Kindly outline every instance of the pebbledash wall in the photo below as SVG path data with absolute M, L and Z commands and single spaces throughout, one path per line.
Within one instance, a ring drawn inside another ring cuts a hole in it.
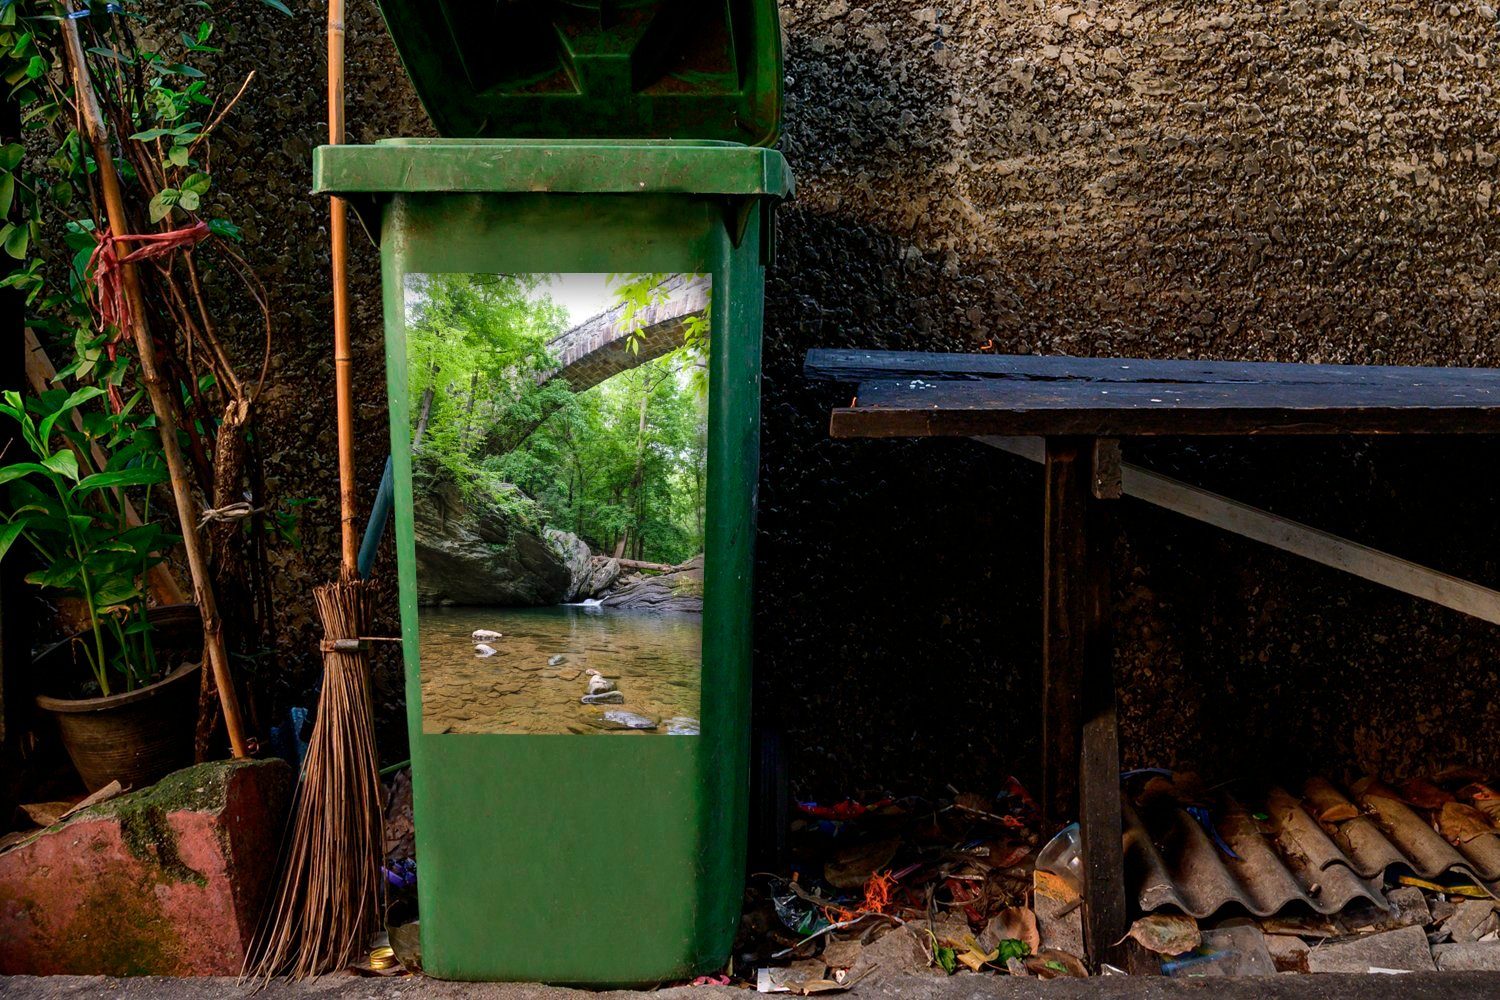
M 798 200 L 780 214 L 779 257 L 769 278 L 758 570 L 757 717 L 785 731 L 795 789 L 806 798 L 860 793 L 865 788 L 993 790 L 1006 772 L 1034 781 L 1039 729 L 1040 478 L 1034 466 L 965 442 L 830 442 L 826 414 L 842 391 L 803 382 L 800 358 L 813 346 L 1458 365 L 1497 365 L 1496 339 L 1500 28 L 1488 4 L 1331 0 L 1098 3 L 792 0 L 782 4 L 787 43 L 785 151 L 798 176 Z M 1397 775 L 1454 762 L 1500 767 L 1500 630 L 1125 501 L 1115 576 L 1127 763 L 1198 766 L 1221 778 L 1374 768 Z M 259 75 L 217 154 L 275 301 L 278 352 L 263 412 L 275 493 L 322 500 L 306 516 L 304 551 L 280 556 L 283 658 L 275 689 L 280 702 L 305 701 L 319 673 L 309 588 L 336 564 L 336 478 L 331 412 L 325 204 L 308 196 L 310 148 L 322 140 L 322 4 L 296 2 L 295 18 L 245 11 L 221 72 Z M 1135 457 L 1184 478 L 1490 585 L 1498 585 L 1496 441 L 1161 443 Z M 356 0 L 349 19 L 351 141 L 431 133 L 370 0 Z M 354 263 L 362 482 L 372 496 L 386 445 L 376 253 L 359 240 Z M 384 757 L 405 756 L 395 658 L 380 660 Z M 394 621 L 390 546 L 382 555 L 384 625 Z

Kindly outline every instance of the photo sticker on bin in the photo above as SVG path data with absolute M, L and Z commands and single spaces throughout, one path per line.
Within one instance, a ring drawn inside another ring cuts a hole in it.
M 711 280 L 706 275 L 646 273 L 419 273 L 406 275 L 405 301 L 422 727 L 428 734 L 699 734 L 702 653 Z

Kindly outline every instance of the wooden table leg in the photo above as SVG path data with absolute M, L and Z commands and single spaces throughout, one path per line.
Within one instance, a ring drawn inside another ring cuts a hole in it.
M 1117 719 L 1110 630 L 1108 540 L 1112 525 L 1105 501 L 1093 500 L 1093 443 L 1086 439 L 1048 438 L 1045 456 L 1046 484 L 1044 550 L 1043 734 L 1044 748 L 1043 793 L 1049 827 L 1078 817 L 1084 862 L 1082 887 L 1085 946 L 1090 963 L 1102 962 L 1126 929 Z
M 1088 500 L 1090 492 L 1087 451 L 1082 440 L 1070 438 L 1046 438 L 1044 460 L 1045 494 L 1044 511 L 1042 734 L 1043 752 L 1042 801 L 1047 835 L 1078 816 L 1084 662 L 1088 581 L 1086 577 Z

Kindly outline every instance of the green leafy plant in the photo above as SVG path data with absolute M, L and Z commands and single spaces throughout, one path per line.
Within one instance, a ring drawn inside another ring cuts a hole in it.
M 139 489 L 144 511 L 149 515 L 150 487 L 167 478 L 152 432 L 131 417 L 139 394 L 116 413 L 103 407 L 86 413 L 81 407 L 106 393 L 90 385 L 72 392 L 59 388 L 25 400 L 14 391 L 4 393 L 0 414 L 14 421 L 32 458 L 0 465 L 0 484 L 9 488 L 9 502 L 0 522 L 0 559 L 4 559 L 18 540 L 25 540 L 40 558 L 43 566 L 27 575 L 28 582 L 80 601 L 90 624 L 79 645 L 101 695 L 149 684 L 161 674 L 146 615 L 145 574 L 175 540 L 158 524 L 131 518 L 125 491 Z M 85 474 L 77 458 L 96 444 L 108 448 L 110 456 L 101 471 Z
M 279 538 L 295 540 L 294 505 L 268 494 L 256 425 L 256 404 L 267 381 L 273 331 L 271 298 L 248 258 L 244 232 L 232 217 L 229 178 L 215 171 L 214 139 L 255 91 L 253 70 L 230 82 L 222 76 L 230 62 L 222 55 L 258 6 L 291 16 L 285 2 L 215 3 L 199 0 L 172 8 L 129 0 L 90 4 L 52 0 L 0 0 L 0 87 L 21 113 L 21 140 L 0 145 L 0 252 L 18 262 L 0 282 L 25 296 L 28 347 L 57 362 L 53 387 L 103 389 L 118 401 L 140 385 L 130 331 L 115 328 L 119 315 L 99 315 L 90 264 L 111 223 L 105 216 L 95 146 L 81 130 L 80 76 L 99 106 L 124 202 L 123 220 L 113 221 L 132 251 L 145 239 L 188 236 L 187 243 L 136 264 L 162 377 L 170 387 L 195 495 L 216 512 L 247 505 L 245 517 L 177 521 L 170 504 L 154 513 L 178 531 L 201 535 L 229 655 L 255 659 L 277 645 L 268 546 Z M 101 676 L 115 687 L 123 677 L 117 665 L 149 656 L 149 635 L 125 631 L 123 610 L 109 605 L 97 622 L 105 652 Z M 132 438 L 144 450 L 157 426 L 149 405 L 122 415 L 111 436 Z M 160 464 L 108 450 L 107 467 L 81 450 L 76 488 L 97 473 Z M 98 519 L 125 487 L 91 488 L 73 499 Z M 151 572 L 153 596 L 160 601 L 185 599 L 163 566 Z M 50 498 L 58 491 L 35 470 L 22 478 Z M 64 40 L 76 29 L 82 55 L 75 66 Z M 77 574 L 56 591 L 82 588 Z M 7 523 L 21 513 L 13 506 L 2 506 Z M 140 542 L 148 533 L 136 531 L 121 544 Z M 122 636 L 135 652 L 120 652 Z M 48 551 L 64 552 L 54 537 Z M 97 642 L 90 663 L 101 660 Z

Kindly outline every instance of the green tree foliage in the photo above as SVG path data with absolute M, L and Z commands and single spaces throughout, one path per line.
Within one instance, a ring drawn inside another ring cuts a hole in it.
M 482 490 L 530 526 L 549 525 L 576 533 L 596 550 L 651 562 L 679 563 L 702 551 L 706 462 L 704 357 L 707 352 L 707 323 L 689 324 L 683 346 L 575 395 L 561 378 L 542 379 L 556 366 L 545 345 L 566 326 L 566 314 L 548 298 L 535 276 L 437 274 L 414 276 L 408 287 L 408 373 L 413 435 L 421 434 L 413 454 L 419 490 L 425 477 L 445 476 L 472 490 Z M 617 301 L 646 303 L 663 276 L 627 275 L 616 278 Z

